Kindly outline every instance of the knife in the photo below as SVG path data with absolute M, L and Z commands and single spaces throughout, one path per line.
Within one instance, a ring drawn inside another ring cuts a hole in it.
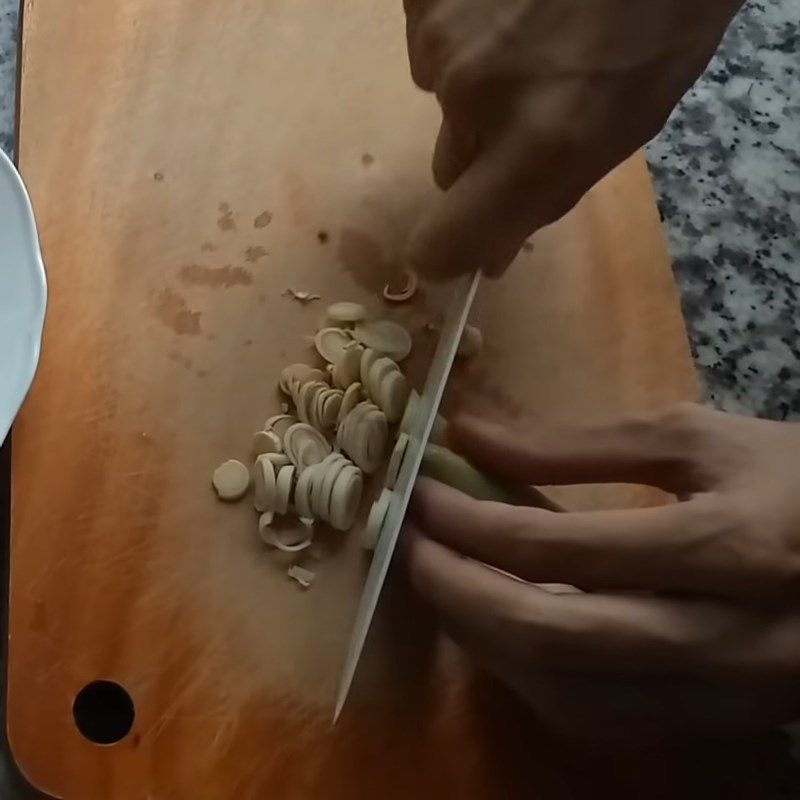
M 453 287 L 453 294 L 424 388 L 416 405 L 408 431 L 409 442 L 403 462 L 390 502 L 359 604 L 338 689 L 333 721 L 335 725 L 341 713 L 351 687 L 396 545 L 425 450 L 477 289 L 480 279 L 480 273 L 459 279 Z

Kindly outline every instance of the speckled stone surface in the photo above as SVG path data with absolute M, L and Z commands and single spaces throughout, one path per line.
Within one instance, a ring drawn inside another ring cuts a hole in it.
M 794 0 L 748 3 L 731 26 L 721 49 L 701 81 L 688 93 L 660 136 L 647 149 L 691 341 L 710 401 L 723 408 L 780 419 L 800 416 L 800 2 Z
M 0 148 L 10 155 L 13 145 L 14 116 L 15 110 L 15 80 L 19 0 L 0 0 Z
M 691 342 L 708 400 L 722 408 L 776 418 L 800 418 L 800 95 L 800 0 L 749 2 L 736 19 L 708 71 L 682 102 L 661 134 L 647 149 Z M 8 152 L 12 146 L 15 58 L 19 0 L 0 0 L 0 145 Z

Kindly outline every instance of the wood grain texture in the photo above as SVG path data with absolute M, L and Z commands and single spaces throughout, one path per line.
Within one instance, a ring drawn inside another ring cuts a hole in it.
M 667 764 L 663 752 L 618 769 L 556 745 L 506 695 L 477 678 L 395 580 L 384 600 L 349 707 L 336 731 L 329 724 L 333 694 L 364 570 L 355 535 L 331 544 L 313 591 L 302 594 L 285 579 L 286 565 L 258 545 L 251 508 L 217 504 L 209 488 L 209 473 L 222 458 L 245 455 L 250 435 L 278 405 L 273 384 L 280 366 L 308 356 L 302 337 L 313 329 L 322 304 L 302 307 L 282 295 L 288 286 L 320 292 L 326 302 L 354 297 L 382 309 L 369 285 L 374 269 L 396 261 L 405 233 L 433 194 L 428 166 L 438 113 L 432 101 L 412 88 L 407 72 L 401 4 L 354 0 L 82 0 L 28 0 L 25 11 L 20 162 L 37 210 L 52 295 L 40 372 L 15 430 L 8 726 L 12 751 L 23 773 L 39 788 L 71 800 L 305 799 L 568 797 L 577 785 L 646 785 L 649 766 Z M 638 155 L 605 180 L 564 221 L 539 234 L 505 281 L 484 286 L 476 310 L 489 344 L 476 363 L 458 368 L 450 404 L 466 403 L 514 417 L 601 419 L 696 396 L 695 380 L 646 168 Z M 70 706 L 79 688 L 98 678 L 117 680 L 131 692 L 137 712 L 133 733 L 115 747 L 98 748 L 80 737 Z M 424 324 L 442 303 L 436 291 L 396 315 L 412 328 L 418 347 L 413 372 L 419 381 L 433 344 Z M 575 506 L 656 502 L 651 491 L 585 488 L 568 493 Z

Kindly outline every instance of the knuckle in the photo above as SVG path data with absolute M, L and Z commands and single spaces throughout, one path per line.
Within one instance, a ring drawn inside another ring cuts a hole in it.
M 660 453 L 673 455 L 683 468 L 688 468 L 700 460 L 707 434 L 707 426 L 703 412 L 703 407 L 695 403 L 681 402 L 667 407 L 646 418 L 641 421 L 642 433 L 651 439 L 654 447 Z
M 680 435 L 696 433 L 699 428 L 702 407 L 696 403 L 686 402 L 679 402 L 664 409 L 656 414 L 654 419 L 655 425 L 671 433 Z
M 796 532 L 785 531 L 770 522 L 770 516 L 751 504 L 720 497 L 707 501 L 695 520 L 695 535 L 692 546 L 696 553 L 698 538 L 708 550 L 716 553 L 722 567 L 741 593 L 762 598 L 777 597 L 796 597 L 800 595 L 800 545 Z

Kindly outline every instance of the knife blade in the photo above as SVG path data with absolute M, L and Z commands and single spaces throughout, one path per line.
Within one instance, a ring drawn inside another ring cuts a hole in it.
M 409 442 L 400 472 L 388 507 L 387 514 L 360 599 L 337 694 L 333 722 L 335 726 L 347 699 L 386 577 L 406 513 L 425 450 L 477 289 L 480 279 L 480 272 L 460 279 L 453 286 L 454 295 L 449 305 L 436 350 L 433 357 L 424 388 L 416 405 L 408 431 Z

